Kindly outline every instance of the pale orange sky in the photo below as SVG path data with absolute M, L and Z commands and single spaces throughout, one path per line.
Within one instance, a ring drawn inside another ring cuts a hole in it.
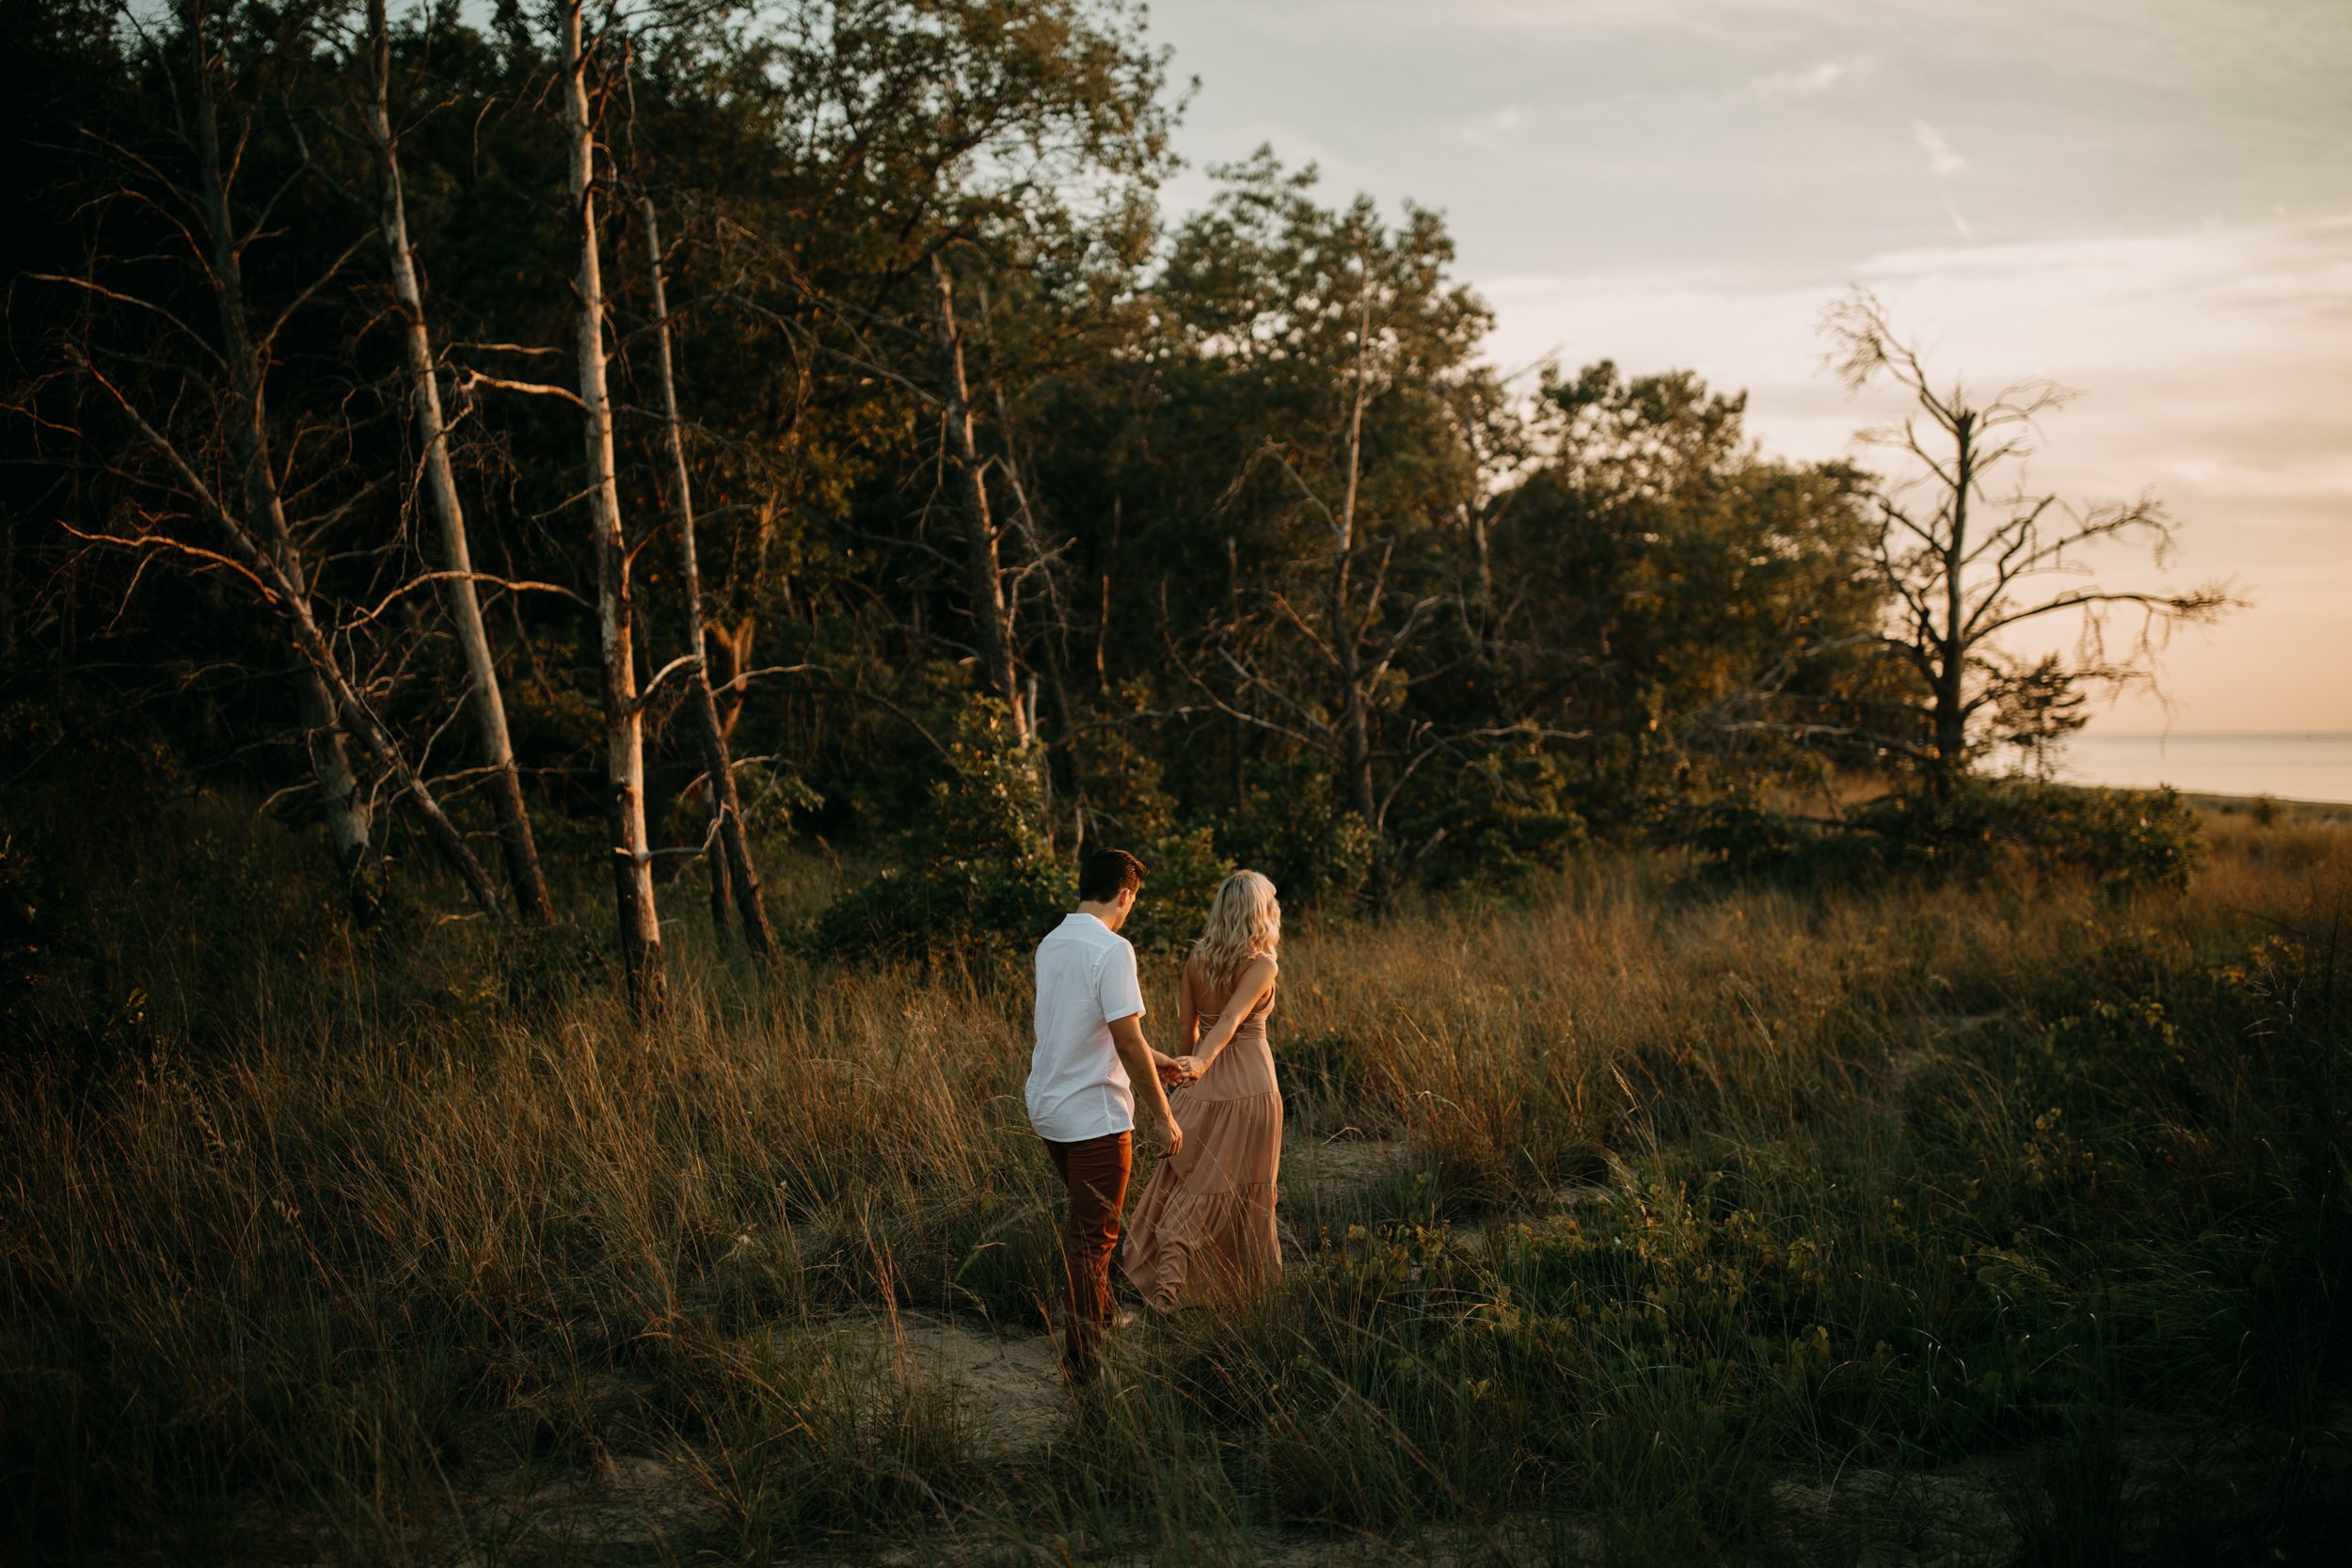
M 2094 721 L 2099 730 L 2352 732 L 2352 6 L 2326 0 L 1983 0 L 1968 8 L 1889 0 L 1160 0 L 1151 28 L 1202 82 L 1178 145 L 1197 165 L 1168 194 L 1178 211 L 1206 198 L 1203 166 L 1269 142 L 1290 163 L 1318 162 L 1331 200 L 1366 189 L 1391 209 L 1406 197 L 1446 213 L 1468 277 L 1498 310 L 1492 357 L 1511 368 L 1551 355 L 1569 367 L 1610 356 L 1630 372 L 1681 366 L 1751 394 L 1750 425 L 1771 452 L 1806 458 L 1837 455 L 1886 405 L 1851 401 L 1820 366 L 1820 313 L 1851 282 L 1878 290 L 1939 373 L 1981 388 L 2047 375 L 2083 394 L 2047 422 L 2035 484 L 2090 500 L 2155 490 L 2185 526 L 2173 582 L 2231 578 L 2256 606 L 2175 641 L 2164 667 L 2170 709 L 2130 696 Z M 2106 580 L 2146 584 L 2145 564 L 2121 561 Z

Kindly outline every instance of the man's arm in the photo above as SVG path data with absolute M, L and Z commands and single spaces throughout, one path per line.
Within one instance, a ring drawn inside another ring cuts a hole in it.
M 1163 1132 L 1165 1153 L 1172 1155 L 1181 1151 L 1184 1136 L 1168 1107 L 1166 1093 L 1155 1067 L 1155 1054 L 1144 1037 L 1140 1014 L 1133 1014 L 1109 1022 L 1108 1026 L 1117 1052 L 1129 1075 L 1149 1104 Z

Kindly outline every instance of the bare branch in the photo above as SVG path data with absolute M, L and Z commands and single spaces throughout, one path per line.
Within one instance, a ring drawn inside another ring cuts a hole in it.
M 50 274 L 25 274 L 28 280 L 56 283 L 80 290 L 147 312 L 159 317 L 193 343 L 217 367 L 225 365 L 219 354 L 199 333 L 168 309 L 152 302 L 113 290 L 87 279 Z
M 265 604 L 276 605 L 279 597 L 250 568 L 228 556 L 160 533 L 131 536 L 87 532 L 60 519 L 57 525 L 64 532 L 90 543 L 125 549 L 176 553 L 232 572 L 250 585 Z
M 549 593 L 566 598 L 587 610 L 595 607 L 580 594 L 561 585 L 542 581 L 511 579 L 493 574 L 475 571 L 437 570 L 420 574 L 389 593 L 370 610 L 344 623 L 342 629 L 347 632 L 371 624 L 382 615 L 395 601 L 419 589 L 437 582 L 465 581 L 488 584 L 508 591 Z
M 548 384 L 518 381 L 494 376 L 468 368 L 457 368 L 454 384 L 458 391 L 469 393 L 478 386 L 487 387 L 534 395 L 555 397 L 583 410 L 586 405 L 579 394 L 571 389 Z

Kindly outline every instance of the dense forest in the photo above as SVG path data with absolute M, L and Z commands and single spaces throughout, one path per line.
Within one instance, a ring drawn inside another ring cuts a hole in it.
M 1388 905 L 1406 887 L 1509 878 L 1591 833 L 1674 836 L 1726 859 L 1986 834 L 2000 807 L 1952 803 L 1978 759 L 2011 743 L 2036 757 L 2079 721 L 2085 688 L 2144 677 L 2162 627 L 2226 607 L 2216 589 L 2151 597 L 2040 582 L 2103 541 L 2162 546 L 2171 524 L 2153 502 L 2077 510 L 2014 491 L 2012 462 L 2054 392 L 1944 393 L 1867 294 L 1834 309 L 1827 341 L 1851 382 L 1888 381 L 1916 401 L 1882 475 L 1772 459 L 1743 430 L 1744 399 L 1679 371 L 1542 365 L 1506 374 L 1481 356 L 1490 320 L 1434 209 L 1342 199 L 1269 150 L 1223 169 L 1204 211 L 1160 206 L 1184 92 L 1136 9 L 1093 0 L 425 7 L 7 0 L 6 628 L 9 765 L 49 823 L 174 792 L 227 792 L 318 833 L 318 865 L 363 927 L 401 910 L 544 923 L 609 863 L 625 969 L 643 1001 L 660 996 L 661 903 L 693 896 L 755 945 L 924 946 L 1025 928 L 1081 845 L 1116 841 L 1144 855 L 1171 911 L 1234 862 L 1263 866 L 1294 902 Z M 807 928 L 778 930 L 759 896 L 758 852 L 798 838 L 889 872 Z M 2000 635 L 2028 618 L 2108 611 L 2138 626 L 2066 662 L 2006 657 Z M 1845 811 L 1856 778 L 1886 795 L 1875 820 Z

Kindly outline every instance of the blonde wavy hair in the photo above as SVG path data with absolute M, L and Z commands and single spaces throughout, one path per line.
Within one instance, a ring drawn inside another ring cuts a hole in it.
M 1203 980 L 1213 990 L 1230 986 L 1248 963 L 1259 957 L 1278 954 L 1280 937 L 1280 912 L 1274 884 L 1261 873 L 1243 869 L 1228 877 L 1218 887 L 1202 930 L 1190 954 L 1200 964 Z

